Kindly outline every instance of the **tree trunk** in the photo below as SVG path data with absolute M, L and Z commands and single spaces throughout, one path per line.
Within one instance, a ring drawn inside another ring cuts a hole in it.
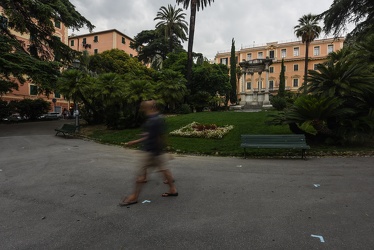
M 190 85 L 191 83 L 192 72 L 193 58 L 192 59 L 193 47 L 194 36 L 195 24 L 196 15 L 197 5 L 197 0 L 191 0 L 191 9 L 190 24 L 189 31 L 188 50 L 188 55 L 187 74 L 187 84 Z
M 307 92 L 307 85 L 308 67 L 309 47 L 309 43 L 311 42 L 307 41 L 306 42 L 306 46 L 305 44 L 306 49 L 305 53 L 305 57 L 304 74 L 304 84 L 303 82 L 304 91 L 303 91 L 305 95 Z

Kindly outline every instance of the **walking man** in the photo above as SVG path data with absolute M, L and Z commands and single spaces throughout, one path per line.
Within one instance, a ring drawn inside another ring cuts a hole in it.
M 169 191 L 161 195 L 164 197 L 168 197 L 179 196 L 171 173 L 169 169 L 165 168 L 165 156 L 163 152 L 165 145 L 165 123 L 158 110 L 154 99 L 149 101 L 143 101 L 140 107 L 147 117 L 147 120 L 143 126 L 142 138 L 125 143 L 126 146 L 130 146 L 135 144 L 142 143 L 143 158 L 142 159 L 139 171 L 135 184 L 135 189 L 132 194 L 124 198 L 119 204 L 121 206 L 126 206 L 136 204 L 143 185 L 146 183 L 147 174 L 147 170 L 153 168 L 162 173 L 166 183 L 169 187 Z

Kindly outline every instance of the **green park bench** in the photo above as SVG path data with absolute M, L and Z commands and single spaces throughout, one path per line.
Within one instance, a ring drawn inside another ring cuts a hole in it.
M 290 134 L 288 135 L 241 135 L 241 145 L 244 149 L 244 158 L 246 158 L 246 148 L 265 149 L 301 149 L 302 153 L 302 158 L 306 157 L 305 156 L 305 151 L 311 147 L 306 144 L 305 134 Z
M 60 133 L 62 133 L 65 137 L 67 133 L 68 134 L 72 135 L 75 134 L 76 128 L 76 126 L 71 124 L 64 124 L 59 128 L 57 128 L 55 129 L 56 133 L 55 135 L 57 136 Z

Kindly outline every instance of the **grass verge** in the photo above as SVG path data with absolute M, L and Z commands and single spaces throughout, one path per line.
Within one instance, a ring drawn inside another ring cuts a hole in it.
M 269 116 L 277 111 L 263 111 L 261 112 L 204 112 L 182 115 L 166 117 L 167 129 L 168 133 L 184 126 L 194 121 L 206 124 L 215 124 L 219 126 L 230 125 L 235 126 L 230 132 L 221 139 L 189 138 L 168 135 L 168 150 L 172 152 L 188 154 L 216 155 L 225 156 L 243 156 L 243 150 L 240 146 L 240 134 L 292 134 L 287 126 L 271 126 L 264 123 L 269 120 Z M 129 129 L 118 131 L 108 130 L 103 126 L 85 126 L 81 132 L 87 137 L 102 143 L 118 145 L 124 142 L 138 138 L 140 133 L 140 129 Z M 364 145 L 358 146 L 342 146 L 310 145 L 312 149 L 307 151 L 307 156 L 325 156 L 330 155 L 339 156 L 374 155 L 374 144 Z M 301 153 L 300 150 L 274 149 L 247 149 L 247 157 L 300 157 Z

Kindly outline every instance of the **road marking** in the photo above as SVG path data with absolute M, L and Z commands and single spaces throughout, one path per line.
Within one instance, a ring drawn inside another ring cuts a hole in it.
M 316 188 L 320 187 L 320 184 L 314 184 L 314 188 L 315 186 Z
M 150 203 L 152 201 L 148 200 L 145 200 L 141 203 L 145 204 L 143 203 Z
M 319 238 L 320 240 L 320 242 L 324 243 L 325 242 L 323 236 L 315 235 L 312 234 L 311 237 Z

